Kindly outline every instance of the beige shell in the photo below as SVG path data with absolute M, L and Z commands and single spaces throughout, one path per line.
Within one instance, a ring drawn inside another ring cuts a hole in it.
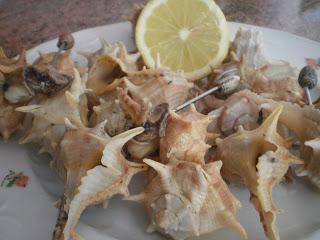
M 267 98 L 283 101 L 287 101 L 297 103 L 303 105 L 305 104 L 305 99 L 303 90 L 298 83 L 297 79 L 298 77 L 297 73 L 297 69 L 293 69 L 293 68 L 288 62 L 284 62 L 278 65 L 267 65 L 255 71 L 247 71 L 242 79 L 245 79 L 243 87 L 251 90 Z
M 131 116 L 132 120 L 138 124 L 143 123 L 146 119 L 150 110 L 154 107 L 163 103 L 168 103 L 170 110 L 180 105 L 186 101 L 189 95 L 189 91 L 193 86 L 193 84 L 188 82 L 180 73 L 172 72 L 164 68 L 157 68 L 155 69 L 146 69 L 129 75 L 123 79 L 125 85 L 124 89 L 119 88 L 119 96 L 118 96 L 121 106 L 127 114 Z
M 302 107 L 296 104 L 286 103 L 288 102 L 283 102 L 284 109 L 280 117 L 280 122 L 293 131 L 297 137 L 300 142 L 300 156 L 304 161 L 304 165 L 300 168 L 296 169 L 299 176 L 308 176 L 312 183 L 316 185 L 320 190 L 320 185 L 318 180 L 316 180 L 320 178 L 320 172 L 318 167 L 317 139 L 320 135 L 320 111 L 312 106 L 306 106 Z M 276 103 L 270 102 L 262 105 L 271 112 L 275 107 Z
M 112 44 L 108 43 L 105 39 L 101 38 L 99 38 L 100 43 L 101 47 L 97 50 L 93 52 L 84 52 L 82 51 L 78 53 L 83 56 L 87 59 L 87 65 L 89 69 L 93 66 L 95 62 L 100 56 L 105 55 L 109 55 L 115 59 L 115 62 L 119 62 L 120 65 L 123 66 L 124 70 L 129 69 L 134 69 L 138 67 L 137 62 L 140 57 L 140 53 L 130 54 L 128 52 L 125 45 L 121 42 L 119 42 Z
M 111 99 L 107 101 L 101 99 L 100 101 L 100 105 L 93 107 L 95 120 L 95 124 L 99 123 L 103 121 L 107 120 L 106 126 L 106 130 L 110 136 L 114 136 L 126 131 L 133 127 L 133 123 L 130 119 L 124 112 L 120 106 L 119 101 L 116 99 Z
M 58 146 L 65 132 L 65 118 L 69 119 L 73 124 L 80 128 L 85 128 L 85 124 L 82 120 L 81 114 L 84 110 L 81 108 L 87 107 L 80 104 L 80 97 L 85 91 L 82 80 L 78 71 L 74 68 L 74 79 L 68 91 L 62 92 L 52 97 L 41 99 L 38 105 L 29 105 L 16 108 L 16 111 L 23 112 L 32 113 L 33 117 L 32 123 L 27 127 L 23 136 L 19 141 L 20 144 L 24 144 L 33 142 L 38 143 L 41 147 L 39 153 L 49 153 L 53 158 L 56 155 Z
M 210 123 L 208 129 L 209 133 L 217 133 L 223 136 L 227 136 L 237 131 L 241 125 L 245 130 L 252 130 L 258 127 L 266 117 L 268 112 L 263 108 L 263 104 L 270 102 L 274 102 L 273 100 L 265 98 L 254 93 L 249 90 L 243 90 L 235 93 L 225 100 L 221 107 L 209 113 Z M 278 131 L 280 135 L 286 138 L 290 137 L 288 128 L 284 124 L 280 123 L 278 125 Z
M 74 77 L 74 71 L 75 65 L 73 61 L 70 56 L 71 52 L 72 51 L 66 51 L 60 54 L 59 54 L 56 60 L 56 65 L 55 67 L 59 73 L 67 75 L 71 77 Z M 33 67 L 37 68 L 40 71 L 44 71 L 49 69 L 53 66 L 52 65 L 56 52 L 47 53 L 43 53 L 39 52 L 39 56 L 33 63 Z
M 280 123 L 287 128 L 293 131 L 300 143 L 300 158 L 304 160 L 304 165 L 298 168 L 296 172 L 297 172 L 299 176 L 309 176 L 310 180 L 320 189 L 320 184 L 317 184 L 317 181 L 312 180 L 316 175 L 320 176 L 320 174 L 314 167 L 317 163 L 314 164 L 314 160 L 316 162 L 315 152 L 308 146 L 304 145 L 308 141 L 312 141 L 320 136 L 320 111 L 312 106 L 304 106 L 302 107 L 296 104 L 288 102 L 280 102 L 284 107 L 279 119 L 279 123 Z M 270 99 L 263 98 L 263 97 L 251 92 L 247 90 L 245 90 L 235 94 L 243 96 L 247 98 L 252 102 L 260 106 L 265 110 L 270 112 L 274 111 L 277 107 L 279 103 Z M 281 135 L 284 135 L 282 130 Z
M 21 113 L 15 111 L 15 108 L 26 102 L 29 98 L 29 93 L 25 91 L 25 88 L 21 85 L 23 80 L 22 77 L 22 70 L 26 65 L 26 51 L 22 50 L 18 59 L 8 58 L 5 54 L 2 48 L 0 48 L 0 84 L 1 88 L 0 99 L 0 132 L 2 136 L 4 141 L 7 142 L 11 134 L 21 127 L 24 120 L 25 114 Z M 2 89 L 3 84 L 8 81 L 9 79 L 11 86 L 4 92 Z M 19 99 L 23 99 L 24 101 L 20 103 Z
M 120 105 L 123 110 L 130 118 L 134 123 L 138 125 L 142 125 L 147 120 L 148 114 L 148 113 L 152 111 L 152 104 L 145 99 L 141 99 L 143 100 L 139 103 L 132 99 L 132 98 L 129 94 L 129 92 L 121 88 L 117 88 L 118 94 L 118 100 Z
M 272 200 L 272 188 L 281 181 L 288 170 L 290 164 L 302 162 L 288 151 L 290 144 L 277 133 L 277 125 L 279 117 L 282 111 L 283 107 L 279 105 L 274 111 L 263 123 L 259 128 L 249 131 L 239 128 L 238 132 L 222 140 L 217 141 L 217 153 L 214 160 L 222 160 L 223 164 L 222 171 L 222 175 L 232 182 L 241 182 L 247 186 L 251 195 L 250 200 L 255 206 L 260 215 L 260 219 L 264 227 L 265 234 L 268 239 L 280 239 L 278 231 L 275 222 L 277 210 L 274 206 Z
M 138 71 L 138 60 L 140 57 L 140 53 L 130 54 L 129 55 L 125 47 L 122 43 L 117 43 L 113 45 L 108 44 L 103 46 L 101 51 L 94 55 L 94 60 L 88 60 L 93 62 L 92 66 L 90 67 L 87 85 L 88 88 L 91 89 L 99 95 L 101 95 L 106 92 L 113 90 L 122 82 L 117 78 L 120 78 L 128 74 L 128 73 Z
M 25 115 L 24 113 L 16 112 L 15 109 L 16 105 L 9 104 L 4 98 L 1 93 L 0 95 L 0 132 L 3 138 L 4 142 L 7 142 L 12 133 L 13 133 L 22 126 L 22 124 L 24 120 Z
M 34 116 L 41 117 L 46 120 L 53 124 L 59 125 L 64 125 L 65 118 L 67 118 L 74 124 L 79 127 L 85 127 L 81 119 L 79 105 L 79 101 L 80 95 L 85 92 L 79 72 L 74 68 L 74 78 L 71 86 L 69 90 L 49 98 L 45 98 L 38 103 L 40 104 L 34 104 L 26 106 L 18 107 L 16 111 L 28 113 L 32 113 Z
M 245 239 L 247 234 L 235 217 L 236 213 L 241 206 L 239 201 L 232 195 L 227 186 L 220 175 L 221 162 L 216 162 L 208 164 L 204 166 L 191 162 L 180 161 L 172 159 L 168 165 L 164 165 L 153 160 L 145 159 L 144 162 L 153 168 L 158 174 L 147 186 L 143 193 L 126 199 L 144 203 L 150 218 L 150 223 L 148 231 L 158 231 L 175 239 L 180 240 L 212 232 L 223 227 L 228 227 L 240 233 Z
M 218 74 L 232 68 L 236 68 L 241 80 L 238 89 L 248 89 L 265 97 L 276 100 L 294 102 L 303 105 L 305 104 L 304 92 L 297 81 L 298 77 L 298 69 L 294 67 L 285 61 L 271 61 L 265 56 L 263 42 L 262 44 L 261 34 L 252 30 L 240 30 L 238 32 L 230 54 L 230 61 L 224 64 L 220 67 L 214 70 L 215 74 L 210 78 L 214 81 Z
M 304 95 L 303 89 L 299 85 L 297 80 L 298 76 L 298 71 L 294 68 L 287 62 L 282 62 L 275 64 L 269 64 L 257 69 L 254 69 L 247 66 L 243 56 L 240 60 L 236 58 L 231 60 L 232 62 L 227 63 L 220 68 L 215 71 L 218 73 L 222 72 L 228 69 L 234 68 L 238 69 L 238 73 L 241 79 L 238 89 L 248 89 L 265 97 L 279 101 L 287 101 L 297 103 L 302 105 L 305 104 Z M 214 79 L 216 75 L 212 78 Z
M 57 153 L 57 151 L 59 144 L 61 141 L 65 133 L 66 127 L 63 125 L 52 125 L 52 124 L 43 132 L 43 136 L 44 136 L 41 143 L 40 144 L 41 147 L 39 151 L 39 154 L 43 153 L 47 153 L 51 155 L 53 158 Z
M 151 128 L 146 128 L 144 133 L 141 134 L 129 141 L 126 147 L 127 152 L 129 153 L 131 158 L 138 162 L 142 162 L 143 158 L 148 157 L 152 154 L 154 155 L 158 155 L 159 154 L 155 154 L 159 147 L 159 139 L 158 128 L 153 128 L 149 127 Z
M 309 141 L 307 141 L 303 144 L 308 147 L 312 148 L 312 153 L 309 160 L 307 166 L 304 168 L 307 169 L 306 172 L 311 182 L 320 189 L 320 137 L 317 138 Z
M 206 153 L 210 146 L 206 142 L 211 135 L 207 132 L 207 128 L 209 123 L 209 117 L 197 112 L 194 106 L 192 105 L 189 111 L 178 114 L 171 111 L 168 118 L 164 136 L 160 140 L 160 158 L 163 163 L 169 162 L 171 158 L 177 159 L 183 161 L 189 161 L 204 164 L 204 157 Z
M 320 136 L 320 111 L 312 106 L 304 106 L 302 107 L 296 104 L 288 102 L 280 102 L 284 107 L 279 119 L 280 126 L 278 126 L 278 131 L 283 136 L 288 136 L 287 129 L 292 130 L 300 143 L 300 158 L 304 160 L 304 165 L 298 168 L 296 172 L 300 176 L 308 176 L 313 183 L 320 189 L 320 184 L 311 179 L 319 178 L 320 172 L 314 167 L 317 163 L 314 150 L 313 152 L 310 147 L 305 145 L 305 142 L 314 140 Z M 266 111 L 271 112 L 275 110 L 279 103 L 270 99 L 265 98 L 254 93 L 248 90 L 245 90 L 235 93 L 230 99 L 236 98 L 240 99 L 243 98 L 247 99 L 250 103 Z M 209 114 L 211 121 L 209 125 L 209 132 L 219 132 L 221 128 L 220 128 L 219 124 L 223 123 L 219 120 L 225 108 L 221 108 Z M 233 114 L 235 116 L 241 116 L 240 112 L 246 108 L 240 108 L 239 114 Z M 239 100 L 236 105 L 241 105 Z M 235 117 L 231 122 L 235 123 Z M 236 111 L 231 111 L 230 114 Z M 226 101 L 227 104 L 229 100 Z
M 25 131 L 24 135 L 20 138 L 19 143 L 19 144 L 36 143 L 41 143 L 44 137 L 44 133 L 48 128 L 50 126 L 50 122 L 39 116 L 34 116 L 36 117 L 33 117 L 31 125 L 28 129 L 25 129 Z
M 24 83 L 23 68 L 27 65 L 24 65 L 19 68 L 15 69 L 15 71 L 8 73 L 4 73 L 3 75 L 3 79 L 1 82 L 1 91 L 3 95 L 3 96 L 8 102 L 10 104 L 17 106 L 25 104 L 32 98 L 32 96 L 30 92 L 26 87 Z
M 13 72 L 6 74 L 6 80 L 7 88 L 4 93 L 4 97 L 11 103 L 14 104 L 19 103 L 20 106 L 27 103 L 34 97 L 31 90 L 26 86 L 24 79 L 24 74 L 23 70 L 27 65 L 26 63 L 21 66 Z M 70 52 L 66 52 L 59 55 L 57 59 L 57 64 L 56 68 L 59 73 L 63 73 L 71 77 L 75 76 L 73 70 L 74 66 L 73 62 L 70 57 Z M 55 53 L 49 53 L 45 54 L 41 54 L 35 61 L 33 66 L 40 71 L 46 71 L 52 68 L 52 62 L 54 58 Z
M 133 139 L 134 140 L 129 141 L 127 146 L 127 150 L 130 155 L 134 160 L 139 162 L 144 158 L 150 156 L 150 154 L 154 153 L 158 150 L 159 144 L 159 139 L 157 138 L 152 139 L 147 141 L 141 141 Z
M 38 154 L 47 153 L 53 157 L 55 156 L 58 145 L 63 137 L 65 130 L 65 125 L 56 125 L 52 124 L 46 120 L 41 117 L 34 117 L 28 114 L 24 122 L 23 129 L 22 128 L 24 134 L 22 136 L 19 140 L 19 144 L 23 144 L 34 143 L 38 145 L 39 149 Z
M 102 122 L 92 129 L 86 129 L 78 128 L 67 121 L 67 129 L 63 137 L 58 146 L 54 160 L 54 165 L 60 175 L 65 181 L 65 195 L 68 199 L 72 199 L 76 190 L 80 184 L 81 178 L 85 176 L 87 171 L 100 164 L 103 150 L 105 146 L 110 140 L 111 138 L 106 134 L 104 129 L 106 122 Z
M 40 145 L 39 154 L 46 153 L 50 154 L 53 158 L 55 156 L 58 145 L 63 137 L 65 130 L 65 125 L 60 124 L 56 125 L 52 124 L 41 116 L 35 116 L 32 120 L 29 127 L 24 129 L 24 134 L 19 140 L 19 144 L 35 143 Z
M 244 54 L 246 57 L 246 64 L 254 69 L 259 68 L 269 63 L 268 57 L 263 43 L 263 37 L 261 32 L 256 30 L 240 28 L 239 29 L 236 34 L 233 43 L 232 41 L 231 49 L 236 55 L 240 59 Z
M 242 92 L 237 92 L 229 97 L 225 102 L 220 112 L 217 121 L 217 125 L 220 131 L 225 137 L 237 131 L 240 125 L 246 130 L 251 130 L 257 128 L 259 124 L 262 112 L 261 111 L 261 106 L 255 102 L 248 96 Z
M 128 185 L 133 175 L 139 172 L 146 170 L 146 166 L 144 164 L 140 164 L 127 161 L 121 152 L 124 144 L 131 139 L 145 130 L 142 128 L 135 128 L 114 137 L 105 145 L 101 162 L 102 165 L 98 165 L 87 172 L 86 176 L 82 178 L 81 183 L 78 189 L 78 193 L 73 198 L 70 203 L 68 214 L 68 219 L 64 229 L 64 240 L 79 239 L 78 235 L 76 232 L 76 226 L 81 214 L 88 206 L 104 202 L 106 204 L 111 197 L 117 194 L 125 196 L 129 196 Z

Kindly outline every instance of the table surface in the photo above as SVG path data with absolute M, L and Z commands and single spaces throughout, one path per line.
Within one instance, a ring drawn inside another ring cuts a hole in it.
M 0 0 L 0 46 L 4 47 L 7 54 L 11 56 L 17 54 L 22 47 L 27 49 L 45 41 L 55 38 L 60 33 L 66 31 L 72 32 L 87 28 L 121 21 L 133 15 L 136 10 L 136 5 L 140 5 L 146 2 L 146 0 L 26 0 Z M 240 22 L 277 29 L 289 32 L 318 41 L 320 41 L 320 0 L 216 0 L 224 12 L 229 21 Z

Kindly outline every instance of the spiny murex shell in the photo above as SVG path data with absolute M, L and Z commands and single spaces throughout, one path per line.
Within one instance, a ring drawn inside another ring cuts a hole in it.
M 191 105 L 190 110 L 179 114 L 170 111 L 165 131 L 165 135 L 160 140 L 160 158 L 163 163 L 167 163 L 172 158 L 184 161 L 189 161 L 204 164 L 204 157 L 206 153 L 210 146 L 206 143 L 209 139 L 215 137 L 208 133 L 207 129 L 209 122 L 209 117 L 200 113 L 196 111 L 194 105 Z
M 261 34 L 252 30 L 246 30 L 240 29 L 236 35 L 235 41 L 232 46 L 232 50 L 230 55 L 231 61 L 214 70 L 218 74 L 232 68 L 236 68 L 238 73 L 241 78 L 238 89 L 249 89 L 254 92 L 262 95 L 265 97 L 277 100 L 288 101 L 298 103 L 302 105 L 305 104 L 304 96 L 304 92 L 297 81 L 298 77 L 298 70 L 285 61 L 269 61 L 265 55 Z M 216 75 L 212 77 L 215 79 Z
M 87 85 L 88 88 L 93 90 L 99 95 L 104 93 L 115 89 L 120 83 L 117 79 L 123 77 L 129 73 L 138 71 L 138 67 L 137 62 L 140 57 L 140 53 L 132 54 L 128 54 L 128 53 L 125 47 L 122 43 L 117 43 L 113 45 L 103 43 L 102 49 L 92 56 L 87 56 L 90 68 L 89 73 Z
M 119 93 L 118 97 L 121 105 L 125 112 L 131 116 L 132 120 L 138 124 L 143 123 L 146 119 L 152 107 L 155 107 L 163 103 L 167 103 L 170 109 L 173 109 L 186 101 L 189 95 L 189 91 L 193 86 L 193 84 L 188 82 L 180 73 L 172 72 L 164 68 L 157 68 L 155 69 L 146 69 L 129 75 L 123 79 L 125 87 L 123 88 L 118 88 Z
M 272 200 L 272 188 L 282 180 L 290 165 L 294 163 L 301 163 L 300 160 L 289 152 L 287 148 L 291 145 L 277 133 L 277 123 L 283 107 L 279 105 L 274 112 L 267 118 L 259 128 L 249 131 L 240 128 L 238 132 L 222 140 L 217 141 L 217 153 L 214 159 L 223 161 L 222 175 L 231 181 L 236 182 L 241 182 L 247 186 L 251 194 L 250 200 L 255 206 L 260 215 L 260 219 L 264 227 L 265 234 L 268 239 L 280 239 L 278 231 L 275 222 L 275 218 L 278 211 L 274 206 Z
M 61 140 L 65 131 L 65 119 L 68 118 L 72 123 L 78 127 L 85 128 L 84 124 L 81 119 L 81 107 L 79 103 L 80 95 L 84 93 L 85 91 L 83 84 L 78 71 L 74 68 L 74 79 L 69 90 L 61 93 L 52 97 L 42 99 L 38 104 L 33 104 L 16 108 L 16 111 L 21 112 L 32 113 L 34 117 L 31 127 L 27 129 L 25 135 L 20 140 L 21 144 L 32 142 L 40 143 L 42 147 L 40 152 L 48 152 L 53 156 L 60 140 Z
M 318 147 L 317 143 L 320 135 L 320 111 L 312 106 L 307 106 L 302 107 L 296 104 L 286 103 L 288 102 L 282 102 L 284 109 L 280 117 L 279 121 L 294 132 L 300 142 L 300 156 L 304 161 L 304 165 L 297 169 L 297 174 L 300 176 L 308 176 L 311 182 L 320 189 L 320 171 L 319 167 Z M 275 108 L 276 102 L 270 102 L 263 104 L 263 107 L 271 111 Z
M 93 128 L 79 128 L 73 125 L 66 119 L 66 125 L 67 129 L 57 149 L 53 164 L 59 174 L 65 181 L 65 189 L 64 194 L 69 200 L 73 198 L 75 192 L 80 184 L 81 178 L 86 175 L 86 172 L 91 169 L 100 164 L 103 150 L 105 146 L 111 139 L 105 131 L 104 129 L 106 122 L 102 122 Z
M 124 112 L 120 106 L 119 101 L 116 99 L 111 99 L 107 101 L 100 99 L 100 105 L 93 107 L 95 119 L 95 123 L 99 123 L 107 119 L 106 128 L 107 131 L 110 136 L 114 136 L 128 130 L 133 126 L 133 122 L 131 120 Z
M 255 104 L 265 110 L 270 112 L 274 111 L 277 107 L 279 103 L 283 106 L 283 110 L 279 117 L 279 121 L 281 124 L 294 132 L 300 143 L 300 152 L 299 154 L 301 159 L 304 160 L 304 165 L 299 166 L 296 171 L 299 176 L 308 176 L 311 182 L 320 188 L 319 180 L 320 178 L 320 170 L 316 167 L 319 163 L 316 152 L 311 149 L 317 145 L 314 145 L 320 135 L 320 111 L 313 106 L 304 105 L 303 107 L 293 103 L 287 102 L 277 102 L 270 99 L 265 98 L 247 90 L 243 90 L 235 94 L 246 98 L 253 104 Z M 309 142 L 309 140 L 311 144 L 309 147 Z
M 180 240 L 199 235 L 212 232 L 223 227 L 228 227 L 240 233 L 245 239 L 247 234 L 235 217 L 236 212 L 240 209 L 240 203 L 231 193 L 220 175 L 221 162 L 215 162 L 202 166 L 199 164 L 191 162 L 172 160 L 166 165 L 145 158 L 144 162 L 153 168 L 158 174 L 148 185 L 143 193 L 128 198 L 128 200 L 143 202 L 149 214 L 151 222 L 147 231 L 158 231 L 175 239 Z
M 36 116 L 40 116 L 48 121 L 53 124 L 60 124 L 64 125 L 65 118 L 67 118 L 74 124 L 83 128 L 83 124 L 81 120 L 79 106 L 79 99 L 80 95 L 84 93 L 85 89 L 82 83 L 82 80 L 80 76 L 78 71 L 74 68 L 74 73 L 75 77 L 69 90 L 49 98 L 45 98 L 41 100 L 39 104 L 33 104 L 17 108 L 16 110 L 22 112 L 27 112 L 31 113 Z
M 72 77 L 74 76 L 74 71 L 75 65 L 73 61 L 70 56 L 71 52 L 70 51 L 66 51 L 58 55 L 57 59 L 54 59 L 56 54 L 56 52 L 47 53 L 43 53 L 39 52 L 39 57 L 33 62 L 32 66 L 36 68 L 40 71 L 45 71 L 51 68 L 54 60 L 56 61 L 56 65 L 55 67 L 58 72 L 69 76 Z
M 1 89 L 0 98 L 0 132 L 5 142 L 7 142 L 11 134 L 21 127 L 25 116 L 25 114 L 21 113 L 15 111 L 15 108 L 22 105 L 18 100 L 20 97 L 24 97 L 29 94 L 25 92 L 25 88 L 21 85 L 23 81 L 21 71 L 26 65 L 26 51 L 22 50 L 18 59 L 17 60 L 8 58 L 5 54 L 2 48 L 0 46 L 0 85 Z M 13 86 L 8 85 L 7 80 L 10 79 L 10 84 L 14 82 Z M 6 87 L 3 85 L 6 84 Z M 26 102 L 24 101 L 22 104 Z
M 0 132 L 3 138 L 4 142 L 7 142 L 11 134 L 13 133 L 22 126 L 23 121 L 25 117 L 25 114 L 18 112 L 15 111 L 16 105 L 9 104 L 4 98 L 2 94 L 0 94 Z
M 78 193 L 75 195 L 70 204 L 68 214 L 68 219 L 64 229 L 64 240 L 79 239 L 75 229 L 81 214 L 89 205 L 96 204 L 104 202 L 106 206 L 109 199 L 116 194 L 120 194 L 124 196 L 129 196 L 128 186 L 133 175 L 139 172 L 146 170 L 146 166 L 144 164 L 140 164 L 127 161 L 121 152 L 123 145 L 135 136 L 143 132 L 144 128 L 135 128 L 114 137 L 106 144 L 103 152 L 103 156 L 101 160 L 101 164 L 88 171 L 85 177 L 82 178 L 81 183 L 78 189 Z
M 157 173 L 149 176 L 151 180 L 143 193 L 136 196 L 129 197 L 128 200 L 133 200 L 143 202 L 149 214 L 151 222 L 148 230 L 152 231 L 156 230 L 170 236 L 175 239 L 183 239 L 211 232 L 223 227 L 229 227 L 239 232 L 245 239 L 246 235 L 244 230 L 235 218 L 235 214 L 240 207 L 240 203 L 235 199 L 222 179 L 220 175 L 221 162 L 217 162 L 205 165 L 204 156 L 210 146 L 205 143 L 209 136 L 206 129 L 209 121 L 208 117 L 197 112 L 193 104 L 189 111 L 178 114 L 171 112 L 169 116 L 165 131 L 165 135 L 160 142 L 160 161 L 168 165 L 165 165 L 145 158 L 144 162 L 151 166 Z
M 285 127 L 293 131 L 300 142 L 300 158 L 304 161 L 304 165 L 298 166 L 300 167 L 296 169 L 299 176 L 308 176 L 312 183 L 320 188 L 319 180 L 320 178 L 320 172 L 316 166 L 318 165 L 318 159 L 316 156 L 316 151 L 312 151 L 311 147 L 305 142 L 312 141 L 310 142 L 316 141 L 320 134 L 320 111 L 313 106 L 308 106 L 306 105 L 302 107 L 297 104 L 286 102 L 277 102 L 258 95 L 248 90 L 244 90 L 236 93 L 226 101 L 226 106 L 219 109 L 209 114 L 212 121 L 209 126 L 209 131 L 218 132 L 220 131 L 216 127 L 236 126 L 237 120 L 243 118 L 245 113 L 254 121 L 256 118 L 258 109 L 262 109 L 271 112 L 275 110 L 279 104 L 283 105 L 283 109 L 280 115 L 279 122 L 282 128 Z M 236 100 L 232 106 L 231 111 L 228 112 L 230 105 L 233 101 Z M 229 127 L 224 129 L 235 130 Z M 246 105 L 246 109 L 240 106 Z M 218 124 L 225 124 L 225 126 L 221 126 Z M 247 128 L 251 129 L 252 125 Z M 222 116 L 224 120 L 222 123 Z M 316 146 L 313 143 L 312 146 Z
M 224 103 L 222 107 L 213 111 L 208 114 L 210 119 L 209 132 L 220 133 L 225 136 L 227 136 L 237 131 L 240 125 L 246 130 L 251 130 L 257 128 L 259 124 L 261 116 L 261 106 L 254 101 L 251 97 L 251 95 L 245 94 L 250 91 L 240 91 L 230 96 Z
M 306 146 L 312 148 L 312 156 L 311 154 L 306 170 L 307 168 L 307 174 L 311 182 L 319 188 L 320 188 L 320 137 L 314 139 L 313 140 L 307 141 L 303 144 Z

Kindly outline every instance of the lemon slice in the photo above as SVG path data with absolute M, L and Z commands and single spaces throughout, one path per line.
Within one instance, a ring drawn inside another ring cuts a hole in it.
M 142 55 L 147 67 L 154 68 L 159 57 L 162 65 L 168 67 L 174 71 L 182 70 L 189 80 L 197 80 L 203 78 L 211 72 L 212 67 L 220 64 L 227 55 L 229 46 L 229 33 L 227 23 L 224 15 L 221 10 L 213 0 L 150 0 L 144 8 L 139 17 L 136 28 L 136 40 L 137 46 Z

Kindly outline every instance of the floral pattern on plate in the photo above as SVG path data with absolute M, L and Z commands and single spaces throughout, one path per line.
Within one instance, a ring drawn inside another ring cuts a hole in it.
M 9 188 L 15 186 L 24 188 L 27 186 L 29 179 L 30 178 L 22 173 L 24 172 L 16 172 L 12 170 L 9 170 L 9 173 L 2 179 L 1 183 L 1 187 Z

